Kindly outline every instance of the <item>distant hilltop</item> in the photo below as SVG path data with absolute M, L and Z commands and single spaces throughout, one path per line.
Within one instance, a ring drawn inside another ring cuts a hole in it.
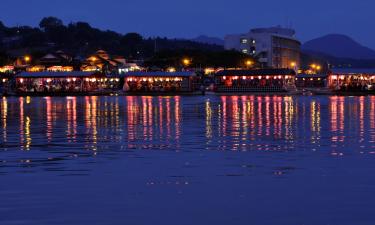
M 375 59 L 375 50 L 371 49 L 360 44 L 351 38 L 345 35 L 337 34 L 330 34 L 322 37 L 311 40 L 302 45 L 302 51 L 309 53 L 315 53 L 327 55 L 334 57 L 341 58 L 347 58 L 359 60 L 364 60 Z

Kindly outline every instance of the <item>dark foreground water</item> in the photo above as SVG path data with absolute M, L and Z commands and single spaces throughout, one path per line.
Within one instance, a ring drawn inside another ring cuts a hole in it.
M 0 98 L 0 225 L 48 225 L 52 224 L 87 225 L 142 225 L 146 224 L 163 225 L 274 225 L 375 225 L 375 97 L 223 97 L 209 96 L 205 97 L 79 97 L 57 98 Z

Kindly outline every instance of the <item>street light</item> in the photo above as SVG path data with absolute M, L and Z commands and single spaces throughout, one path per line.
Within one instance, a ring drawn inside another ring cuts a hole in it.
M 176 72 L 176 69 L 174 67 L 170 67 L 166 70 L 171 73 Z
M 31 59 L 30 56 L 25 56 L 24 59 L 26 63 L 30 62 Z
M 311 64 L 310 66 L 312 70 L 313 73 L 316 73 L 322 69 L 321 65 L 317 64 Z
M 186 59 L 182 59 L 184 60 L 182 61 L 184 66 L 186 66 L 186 67 L 190 65 L 191 64 L 191 60 L 188 59 L 188 58 L 184 58 Z
M 246 60 L 245 64 L 246 64 L 247 67 L 251 67 L 253 65 L 253 61 L 251 60 Z
M 295 68 L 297 64 L 296 62 L 291 62 L 290 65 L 292 68 Z

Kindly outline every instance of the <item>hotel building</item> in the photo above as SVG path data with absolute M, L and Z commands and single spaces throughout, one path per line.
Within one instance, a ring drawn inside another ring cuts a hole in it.
M 279 27 L 272 27 L 270 28 L 259 28 L 250 30 L 250 32 L 243 34 L 227 35 L 225 38 L 225 49 L 230 50 L 236 50 L 255 57 L 259 59 L 259 60 L 264 66 L 274 68 L 288 68 L 297 69 L 300 64 L 300 53 L 301 43 L 295 37 L 295 30 Z

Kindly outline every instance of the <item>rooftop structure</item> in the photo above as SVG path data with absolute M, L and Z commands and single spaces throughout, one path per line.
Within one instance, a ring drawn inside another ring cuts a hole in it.
M 118 69 L 126 64 L 126 60 L 122 57 L 118 56 L 112 56 L 103 50 L 100 50 L 86 58 L 82 64 L 81 69 L 83 71 L 95 71 L 110 72 Z

